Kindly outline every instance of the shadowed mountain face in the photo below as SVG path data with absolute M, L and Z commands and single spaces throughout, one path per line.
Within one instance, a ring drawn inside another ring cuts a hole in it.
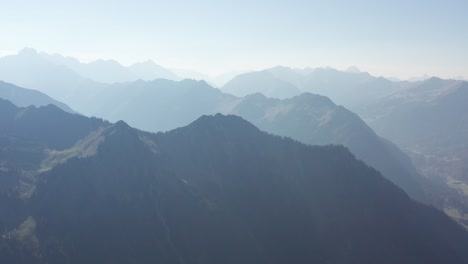
M 40 92 L 39 91 L 22 88 L 2 81 L 0 81 L 0 98 L 10 101 L 17 106 L 24 107 L 28 106 L 33 105 L 37 107 L 41 106 L 45 106 L 51 104 L 55 105 L 65 111 L 71 113 L 75 113 L 72 109 L 63 103 L 59 102 Z
M 416 86 L 391 95 L 386 97 L 362 111 L 362 115 L 373 129 L 381 135 L 390 139 L 408 152 L 412 157 L 415 163 L 423 173 L 431 177 L 439 178 L 466 195 L 468 188 L 468 155 L 468 121 L 468 82 L 431 78 Z M 468 214 L 462 217 L 468 220 Z
M 71 114 L 64 111 L 53 105 L 44 106 L 39 108 L 32 106 L 24 108 L 19 108 L 8 101 L 0 99 L 0 120 L 3 125 L 0 128 L 1 135 L 7 137 L 13 137 L 25 141 L 29 141 L 43 144 L 44 147 L 59 150 L 67 149 L 74 145 L 78 140 L 83 138 L 91 132 L 95 130 L 105 122 L 99 119 L 93 118 L 89 118 L 76 114 Z
M 61 153 L 80 150 L 88 155 L 73 155 L 35 175 L 35 188 L 23 206 L 13 207 L 0 203 L 0 210 L 9 213 L 0 215 L 2 221 L 13 212 L 22 210 L 7 228 L 1 239 L 0 256 L 2 263 L 287 263 L 465 263 L 468 259 L 465 249 L 468 245 L 468 237 L 465 231 L 442 213 L 414 202 L 377 172 L 356 159 L 346 148 L 337 146 L 317 147 L 307 146 L 292 140 L 266 134 L 239 117 L 218 115 L 202 117 L 188 126 L 165 133 L 153 134 L 138 131 L 121 122 L 110 124 L 101 121 L 79 117 L 82 122 L 93 124 L 97 127 L 75 143 L 71 149 L 63 149 Z M 24 110 L 0 100 L 4 120 L 17 120 L 13 117 Z M 27 137 L 16 137 L 17 132 L 2 134 L 15 140 L 12 146 L 25 141 L 36 142 Z M 43 144 L 52 149 L 54 144 L 45 138 L 37 144 Z M 75 140 L 65 131 L 62 135 L 64 142 Z M 49 115 L 48 108 L 38 108 L 39 115 Z M 55 109 L 49 117 L 50 123 L 55 121 Z M 27 127 L 30 133 L 35 133 L 35 124 Z M 73 120 L 76 116 L 64 113 Z M 12 196 L 13 201 L 23 201 Z
M 242 116 L 263 130 L 276 134 L 290 137 L 308 144 L 342 144 L 346 146 L 360 159 L 382 172 L 384 176 L 405 190 L 412 198 L 444 208 L 447 196 L 453 196 L 450 201 L 457 200 L 458 194 L 451 194 L 445 183 L 431 183 L 420 177 L 407 157 L 392 144 L 380 138 L 355 115 L 344 108 L 336 106 L 327 98 L 310 94 L 304 94 L 291 99 L 280 100 L 276 99 L 269 99 L 259 94 L 242 98 L 238 98 L 221 92 L 202 81 L 185 80 L 178 82 L 161 79 L 157 80 L 115 84 L 99 90 L 81 109 L 82 113 L 92 116 L 99 116 L 114 122 L 121 119 L 138 128 L 151 131 L 167 131 L 187 124 L 201 115 L 218 113 L 233 114 Z
M 261 71 L 270 73 L 270 81 L 279 80 L 288 82 L 303 91 L 309 91 L 330 97 L 335 103 L 342 104 L 359 114 L 380 135 L 393 141 L 410 155 L 419 172 L 431 180 L 434 188 L 438 189 L 439 198 L 434 201 L 439 208 L 443 208 L 450 214 L 466 224 L 468 223 L 468 199 L 463 197 L 468 195 L 468 165 L 467 147 L 464 142 L 468 142 L 467 113 L 467 82 L 434 78 L 418 82 L 392 82 L 383 78 L 376 78 L 361 72 L 342 72 L 332 69 L 318 69 L 306 71 L 281 67 Z M 225 86 L 244 94 L 260 91 L 268 95 L 268 91 L 255 83 L 259 71 L 242 75 L 237 79 L 248 80 L 241 83 L 233 81 Z M 355 154 L 387 175 L 386 170 L 393 170 L 396 175 L 400 174 L 383 159 L 377 164 L 369 157 L 361 156 L 358 150 L 349 144 L 345 143 Z M 289 126 L 278 125 L 278 131 L 273 131 L 246 117 L 263 129 L 275 133 L 279 133 L 297 138 L 311 138 L 310 134 L 293 136 Z M 396 155 L 401 163 L 410 164 L 402 155 Z M 299 117 L 293 116 L 288 122 L 293 122 Z M 303 114 L 300 109 L 294 113 L 299 116 Z M 299 133 L 309 131 L 298 127 Z M 447 190 L 447 182 L 454 190 Z M 376 153 L 367 148 L 367 154 Z M 365 144 L 356 146 L 363 150 Z M 396 149 L 393 145 L 386 148 Z M 367 140 L 357 140 L 361 143 Z
M 278 135 L 290 137 L 305 143 L 313 145 L 341 144 L 347 147 L 360 159 L 379 170 L 383 175 L 402 188 L 414 198 L 421 201 L 430 202 L 424 193 L 424 188 L 429 188 L 425 179 L 418 175 L 409 158 L 390 142 L 377 136 L 358 116 L 341 106 L 337 106 L 328 98 L 312 94 L 304 94 L 290 99 L 280 100 L 269 99 L 260 94 L 245 97 L 230 113 L 242 116 L 263 130 Z
M 25 108 L 19 108 L 8 101 L 0 99 L 0 202 L 0 230 L 13 230 L 28 217 L 28 200 L 34 191 L 37 179 L 36 175 L 41 171 L 74 155 L 86 155 L 81 151 L 87 149 L 84 141 L 79 150 L 72 147 L 92 132 L 105 125 L 103 121 L 65 112 L 53 105 L 44 106 L 39 108 L 32 106 Z M 16 263 L 13 261 L 2 261 L 2 263 Z

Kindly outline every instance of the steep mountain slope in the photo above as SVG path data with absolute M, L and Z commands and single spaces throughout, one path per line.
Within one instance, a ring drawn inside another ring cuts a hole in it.
M 341 106 L 337 106 L 327 97 L 306 93 L 289 99 L 281 100 L 269 99 L 259 93 L 245 98 L 230 112 L 243 117 L 261 129 L 277 135 L 287 136 L 305 143 L 314 145 L 341 144 L 347 147 L 360 159 L 381 171 L 383 175 L 402 188 L 415 199 L 428 202 L 423 189 L 429 187 L 425 181 L 416 171 L 408 157 L 392 144 L 376 135 L 358 116 Z
M 89 118 L 76 114 L 70 114 L 53 105 L 50 105 L 37 108 L 33 106 L 23 108 L 19 108 L 8 101 L 0 99 L 0 103 L 2 112 L 0 115 L 0 120 L 3 124 L 0 128 L 1 135 L 5 137 L 11 137 L 24 141 L 28 141 L 40 143 L 52 149 L 61 150 L 69 148 L 92 131 L 96 130 L 100 126 L 107 123 L 99 119 L 93 118 Z
M 0 230 L 11 230 L 18 227 L 18 222 L 24 221 L 28 215 L 27 207 L 29 208 L 27 201 L 34 191 L 37 179 L 37 173 L 56 163 L 63 161 L 68 157 L 85 155 L 86 144 L 77 142 L 93 131 L 106 124 L 101 120 L 87 118 L 79 115 L 67 113 L 53 105 L 44 106 L 39 108 L 32 106 L 25 108 L 19 108 L 8 101 L 0 99 L 0 216 Z M 72 148 L 75 144 L 79 145 L 81 150 Z
M 239 117 L 217 115 L 202 117 L 188 126 L 165 133 L 151 134 L 133 129 L 123 122 L 107 124 L 87 136 L 97 147 L 92 154 L 78 158 L 70 158 L 37 176 L 38 183 L 25 208 L 25 216 L 13 230 L 7 229 L 0 241 L 1 262 L 7 263 L 252 263 L 465 263 L 468 259 L 465 249 L 468 245 L 468 234 L 442 213 L 412 201 L 399 189 L 363 163 L 355 159 L 347 149 L 335 146 L 321 147 L 307 146 L 292 140 L 266 134 Z M 0 102 L 4 107 L 13 109 L 12 115 L 21 110 Z M 86 148 L 86 144 L 76 145 L 73 148 Z M 39 107 L 38 112 L 48 109 Z
M 75 113 L 72 109 L 65 104 L 55 100 L 44 94 L 38 91 L 22 88 L 6 82 L 0 81 L 0 98 L 7 100 L 18 106 L 23 107 L 33 105 L 37 107 L 41 106 L 45 106 L 51 104 L 55 105 L 65 111 L 71 113 Z

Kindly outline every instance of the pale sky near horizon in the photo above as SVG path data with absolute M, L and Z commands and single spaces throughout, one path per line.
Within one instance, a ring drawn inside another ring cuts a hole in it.
M 89 1 L 46 0 L 38 1 L 0 1 L 0 56 L 17 52 L 27 46 L 41 51 L 72 56 L 86 62 L 97 59 L 114 59 L 125 65 L 149 59 L 167 67 L 189 69 L 213 75 L 235 70 L 254 70 L 280 65 L 302 68 L 306 67 L 329 66 L 341 69 L 354 65 L 375 75 L 392 76 L 406 78 L 426 74 L 448 78 L 462 75 L 468 80 L 468 1 L 397 0 L 387 1 L 358 0 L 354 1 L 310 1 L 304 0 L 274 1 L 247 1 L 243 0 L 231 1 L 214 0 L 184 1 L 175 0 L 171 1 Z

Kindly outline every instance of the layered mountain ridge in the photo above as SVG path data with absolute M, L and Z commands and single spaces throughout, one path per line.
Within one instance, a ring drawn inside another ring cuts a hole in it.
M 7 222 L 3 217 L 16 212 L 17 220 L 7 225 L 0 241 L 0 257 L 4 263 L 130 263 L 283 263 L 291 261 L 298 263 L 361 263 L 366 262 L 397 263 L 464 263 L 468 258 L 464 249 L 468 244 L 468 236 L 464 230 L 441 212 L 412 201 L 405 193 L 355 157 L 343 146 L 308 146 L 290 139 L 266 134 L 240 117 L 219 115 L 204 116 L 187 126 L 164 133 L 153 134 L 134 129 L 123 122 L 111 123 L 66 113 L 55 107 L 33 108 L 50 121 L 39 128 L 31 121 L 14 118 L 27 108 L 17 108 L 5 101 L 0 101 L 0 107 L 11 111 L 2 111 L 5 120 L 13 120 L 15 129 L 30 131 L 21 133 L 5 131 L 0 135 L 14 141 L 10 147 L 17 148 L 21 142 L 35 142 L 49 151 L 56 148 L 55 138 L 30 136 L 39 129 L 53 129 L 62 122 L 61 115 L 71 122 L 84 122 L 90 131 L 83 131 L 80 140 L 68 132 L 60 134 L 63 142 L 71 142 L 63 148 L 84 148 L 86 144 L 76 144 L 86 138 L 98 146 L 92 155 L 70 158 L 44 171 L 36 171 L 34 189 L 28 198 L 21 198 L 26 205 L 15 208 L 0 206 L 3 212 L 0 223 Z M 2 155 L 2 166 L 13 165 Z M 15 122 L 26 122 L 25 126 L 17 126 Z

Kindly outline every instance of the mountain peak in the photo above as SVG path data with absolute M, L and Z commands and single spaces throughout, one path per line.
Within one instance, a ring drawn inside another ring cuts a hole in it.
M 346 71 L 346 72 L 353 73 L 361 73 L 360 69 L 356 66 L 351 66 L 347 68 Z
M 253 93 L 245 96 L 244 98 L 247 100 L 260 101 L 264 101 L 269 99 L 262 93 L 258 92 L 255 93 Z
M 128 134 L 135 135 L 136 129 L 131 127 L 125 122 L 121 120 L 120 120 L 108 127 L 106 129 L 103 135 L 108 136 L 114 135 L 112 136 L 115 137 L 117 136 L 115 135 L 120 135 L 117 137 L 127 137 L 123 135 L 130 135 Z
M 265 69 L 268 70 L 282 70 L 289 71 L 293 69 L 290 67 L 279 65 L 276 66 L 269 69 Z
M 320 105 L 332 107 L 335 107 L 336 105 L 329 97 L 316 94 L 308 92 L 306 92 L 289 99 L 298 103 L 303 103 L 315 105 L 317 106 Z
M 207 132 L 211 134 L 214 133 L 220 133 L 228 135 L 236 135 L 236 136 L 249 134 L 254 133 L 258 133 L 260 130 L 252 124 L 247 121 L 241 117 L 234 115 L 225 115 L 218 113 L 214 115 L 204 115 L 199 118 L 190 124 L 186 127 L 179 129 L 187 129 L 193 132 L 197 131 L 198 132 L 203 133 Z
M 137 62 L 129 66 L 129 68 L 141 66 L 145 66 L 149 67 L 156 66 L 160 66 L 153 61 L 154 60 L 148 59 L 146 60 Z
M 234 115 L 226 115 L 219 113 L 217 113 L 213 115 L 204 115 L 199 118 L 190 124 L 189 126 L 195 126 L 207 124 L 215 124 L 213 123 L 222 124 L 233 123 L 233 122 L 237 123 L 241 123 L 250 124 L 250 123 L 241 117 Z
M 430 79 L 431 76 L 430 76 L 426 74 L 425 74 L 421 76 L 412 77 L 407 79 L 409 80 L 406 81 L 413 82 L 423 81 L 429 79 Z
M 35 49 L 27 47 L 26 47 L 22 49 L 18 52 L 18 55 L 27 56 L 33 56 L 38 55 L 38 53 Z
M 438 77 L 437 77 L 434 76 L 429 78 L 425 81 L 428 82 L 437 82 L 442 81 L 442 79 Z
M 121 64 L 115 60 L 113 59 L 105 60 L 107 59 L 99 59 L 94 61 L 89 63 L 90 64 L 101 65 L 105 65 L 108 64 L 106 65 L 120 66 L 121 68 Z
M 153 60 L 150 59 L 137 63 L 136 64 L 152 65 L 157 65 Z
M 321 67 L 315 68 L 312 70 L 316 73 L 338 73 L 340 72 L 336 69 L 328 66 L 329 67 Z
M 129 129 L 130 127 L 127 123 L 122 120 L 117 121 L 114 125 L 114 128 L 119 129 Z
M 436 89 L 440 88 L 441 84 L 445 81 L 437 77 L 431 77 L 426 79 L 422 81 L 421 82 L 424 87 L 430 86 Z
M 172 80 L 176 80 L 180 79 L 179 77 L 170 70 L 156 63 L 153 60 L 149 59 L 144 61 L 135 63 L 127 67 L 128 69 L 136 74 L 141 78 L 145 80 L 152 80 L 160 78 L 168 79 Z

